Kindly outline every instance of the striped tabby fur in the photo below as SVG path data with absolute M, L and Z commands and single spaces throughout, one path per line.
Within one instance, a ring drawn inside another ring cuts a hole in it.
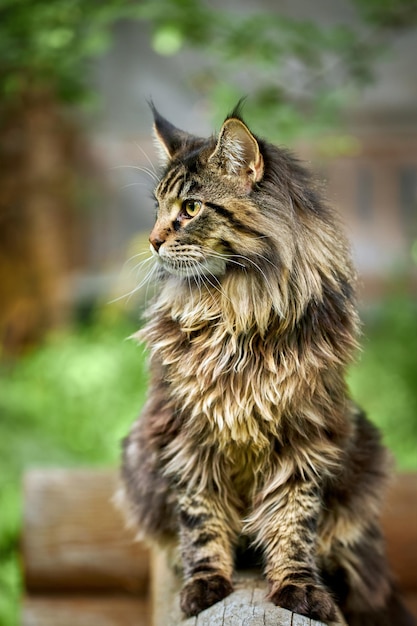
M 155 193 L 158 206 L 157 220 L 150 239 L 160 281 L 160 291 L 147 312 L 147 324 L 138 335 L 150 348 L 151 381 L 148 402 L 124 443 L 123 479 L 130 515 L 144 537 L 179 549 L 185 581 L 180 604 L 187 615 L 196 614 L 231 592 L 235 547 L 244 536 L 262 551 L 271 602 L 327 623 L 336 620 L 340 608 L 349 626 L 400 626 L 413 623 L 397 596 L 385 558 L 379 520 L 382 492 L 388 473 L 387 454 L 375 429 L 349 397 L 343 375 L 356 347 L 358 321 L 354 298 L 354 275 L 347 245 L 333 213 L 323 202 L 307 171 L 287 152 L 253 136 L 236 111 L 227 118 L 217 138 L 201 139 L 178 130 L 154 111 L 156 135 L 166 156 L 166 165 Z

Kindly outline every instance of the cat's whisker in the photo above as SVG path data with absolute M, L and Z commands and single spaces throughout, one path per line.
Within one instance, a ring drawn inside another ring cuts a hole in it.
M 199 302 L 201 301 L 202 297 L 201 285 L 200 284 L 199 277 L 197 274 L 193 276 L 194 281 L 198 289 L 199 293 Z
M 261 258 L 268 263 L 278 271 L 279 271 L 279 267 L 276 265 L 269 259 L 264 255 L 263 255 L 260 253 L 255 252 L 254 254 L 259 257 Z
M 148 263 L 155 259 L 151 256 L 149 256 L 142 260 L 131 267 L 128 267 L 130 263 L 140 256 L 144 254 L 149 254 L 148 252 L 144 252 L 132 256 L 123 264 L 122 272 L 128 269 L 131 276 L 136 269 L 136 277 L 142 268 Z
M 269 238 L 269 236 L 267 235 L 260 235 L 256 237 L 253 238 L 256 240 L 260 240 Z
M 214 295 L 212 291 L 209 287 L 210 282 L 207 279 L 207 275 L 206 277 L 203 273 L 200 277 L 202 285 L 204 286 L 207 293 L 210 297 L 214 304 L 215 304 L 216 301 Z
M 217 277 L 206 267 L 202 266 L 200 262 L 198 262 L 200 266 L 201 266 L 203 267 L 204 271 L 202 274 L 203 279 L 207 281 L 219 294 L 230 302 L 231 302 L 230 298 L 227 296 L 222 288 L 221 283 Z M 213 283 L 210 279 L 208 275 L 208 274 L 213 278 L 215 282 Z
M 230 262 L 241 267 L 246 269 L 246 266 L 242 263 L 238 262 L 233 259 L 232 259 L 230 255 L 220 253 L 215 251 L 208 250 L 204 252 L 206 252 L 207 256 L 215 258 L 218 258 L 227 262 Z
M 239 258 L 241 258 L 252 264 L 259 272 L 261 274 L 270 290 L 273 291 L 273 288 L 265 273 L 259 265 L 254 261 L 248 257 L 247 257 L 243 255 L 233 255 Z
M 132 290 L 127 293 L 117 297 L 111 300 L 109 304 L 112 304 L 127 298 L 128 303 L 130 298 L 136 293 L 147 283 L 149 283 L 150 279 L 155 271 L 156 267 L 156 263 L 150 268 L 149 268 L 146 274 L 139 284 L 135 286 Z
M 231 255 L 223 254 L 215 251 L 206 252 L 208 256 L 212 256 L 215 258 L 219 258 L 223 259 L 227 262 L 233 263 L 245 269 L 246 269 L 246 265 L 235 260 L 237 257 L 249 263 L 258 270 L 263 277 L 268 286 L 272 291 L 272 287 L 265 273 L 259 265 L 254 261 L 248 257 L 244 255 L 235 254 Z M 276 266 L 263 255 L 259 253 L 255 253 L 255 254 L 271 264 L 278 270 Z
M 254 264 L 254 261 L 248 257 L 244 255 L 236 254 L 232 254 L 234 255 L 225 255 L 223 256 L 231 262 L 237 263 L 239 262 L 233 261 L 233 257 L 238 258 L 242 258 L 242 259 L 247 261 L 250 263 Z M 279 272 L 279 268 L 269 259 L 265 256 L 260 253 L 254 252 L 255 255 L 261 258 L 274 267 Z M 216 253 L 219 254 L 221 253 Z
M 133 169 L 145 174 L 149 176 L 152 180 L 152 181 L 156 183 L 159 182 L 159 178 L 158 178 L 157 174 L 148 168 L 143 166 L 129 165 L 117 165 L 119 166 L 114 166 L 110 168 L 110 170 L 121 169 Z
M 146 254 L 149 254 L 149 250 L 146 250 L 135 254 L 130 257 L 129 258 L 127 261 L 128 262 L 133 259 L 138 258 L 136 257 L 142 256 Z M 152 256 L 149 257 L 152 258 Z
M 123 190 L 130 187 L 137 186 L 148 187 L 148 184 L 143 182 L 131 182 L 133 183 L 128 183 L 120 187 L 120 190 Z
M 158 176 L 158 174 L 154 165 L 152 161 L 146 152 L 140 145 L 139 143 L 135 142 L 134 142 L 136 146 L 142 153 L 147 160 L 153 173 L 154 173 L 157 178 Z
M 187 273 L 186 277 L 190 294 L 191 304 L 192 302 L 192 308 L 194 308 L 194 300 L 193 291 L 191 283 L 192 270 L 191 261 L 187 260 L 185 262 L 186 266 L 189 270 L 189 273 Z
M 132 274 L 135 269 L 136 271 L 135 275 L 137 279 L 140 277 L 141 273 L 145 267 L 148 263 L 153 261 L 155 260 L 151 257 L 147 257 L 149 258 L 143 260 L 132 268 L 130 273 Z
M 153 281 L 153 278 L 156 273 L 158 268 L 158 264 L 156 262 L 152 267 L 148 277 L 144 299 L 145 305 L 147 305 L 148 299 L 149 289 Z

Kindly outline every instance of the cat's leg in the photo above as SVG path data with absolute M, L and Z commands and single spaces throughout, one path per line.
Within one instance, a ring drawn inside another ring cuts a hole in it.
M 119 493 L 116 498 L 120 506 L 125 512 L 129 525 L 138 530 L 138 538 L 159 542 L 159 544 L 170 544 L 178 532 L 176 511 L 177 501 L 177 495 L 171 481 L 165 474 L 162 456 L 155 443 L 155 437 L 149 437 L 150 424 L 154 415 L 144 412 L 143 416 L 134 423 L 130 433 L 123 443 L 122 469 L 121 473 L 122 483 Z
M 403 605 L 392 579 L 385 553 L 385 542 L 379 524 L 379 514 L 390 463 L 377 431 L 358 409 L 354 415 L 354 430 L 349 452 L 338 473 L 323 491 L 323 506 L 318 531 L 318 556 L 324 581 L 335 597 L 350 626 L 411 626 L 415 622 Z
M 338 610 L 331 595 L 322 583 L 316 561 L 317 523 L 320 510 L 320 496 L 314 482 L 300 479 L 292 479 L 267 496 L 261 493 L 244 530 L 254 535 L 258 544 L 263 547 L 266 561 L 265 573 L 270 586 L 269 598 L 274 604 L 309 617 L 326 622 L 333 622 L 337 620 Z
M 180 544 L 184 574 L 184 586 L 182 590 L 180 602 L 182 609 L 187 616 L 195 615 L 232 593 L 233 554 L 232 545 L 236 535 L 236 516 L 220 499 L 217 493 L 199 493 L 184 493 L 179 500 L 179 510 Z
M 392 577 L 385 556 L 384 541 L 378 526 L 371 523 L 363 529 L 359 518 L 356 522 L 356 533 L 353 532 L 351 519 L 349 535 L 356 535 L 356 540 L 348 541 L 343 536 L 333 542 L 330 552 L 323 562 L 323 575 L 325 582 L 336 598 L 349 626 L 414 626 L 416 622 L 403 604 L 399 594 L 392 581 Z

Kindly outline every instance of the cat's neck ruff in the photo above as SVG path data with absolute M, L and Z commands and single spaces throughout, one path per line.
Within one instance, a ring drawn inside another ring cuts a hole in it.
M 167 316 L 178 323 L 183 331 L 192 333 L 197 332 L 209 325 L 221 325 L 228 334 L 238 336 L 244 334 L 256 332 L 263 336 L 267 333 L 271 321 L 280 319 L 284 327 L 290 322 L 287 316 L 288 306 L 288 294 L 277 285 L 273 288 L 262 284 L 257 277 L 252 274 L 244 272 L 238 273 L 227 274 L 220 278 L 210 278 L 210 282 L 204 278 L 197 282 L 172 276 L 166 280 L 158 296 L 148 312 L 148 318 L 152 319 L 156 316 Z

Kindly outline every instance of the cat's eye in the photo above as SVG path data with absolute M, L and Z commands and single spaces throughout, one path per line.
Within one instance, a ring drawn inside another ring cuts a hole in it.
M 197 215 L 201 208 L 201 202 L 196 200 L 187 199 L 182 202 L 182 209 L 185 214 L 189 217 L 194 217 Z

